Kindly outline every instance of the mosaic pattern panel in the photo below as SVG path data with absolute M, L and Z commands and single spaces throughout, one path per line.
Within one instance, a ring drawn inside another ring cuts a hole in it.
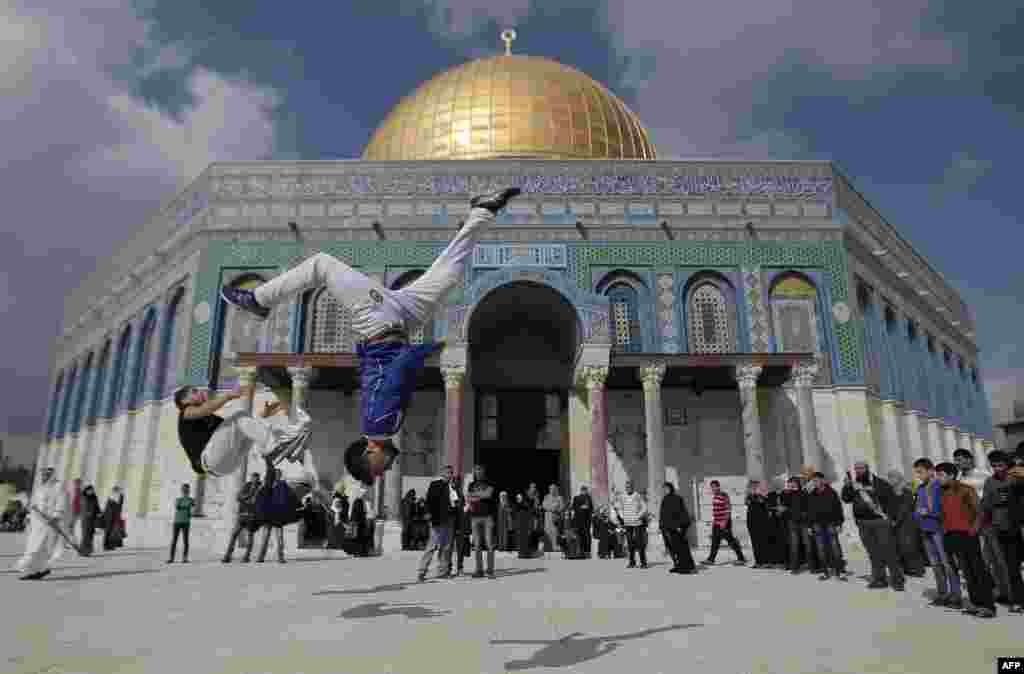
M 677 353 L 681 350 L 675 323 L 675 303 L 676 293 L 674 283 L 674 275 L 670 273 L 660 273 L 656 275 L 656 293 L 657 330 L 662 340 L 662 351 L 669 353 Z
M 484 193 L 511 186 L 519 187 L 526 193 L 565 195 L 750 196 L 800 198 L 826 202 L 831 200 L 834 180 L 829 176 L 786 176 L 747 174 L 735 176 L 699 175 L 677 172 L 656 175 L 594 172 L 590 174 L 578 169 L 572 173 L 547 175 L 435 175 L 389 171 L 385 174 L 370 175 L 322 176 L 273 180 L 257 176 L 246 179 L 219 178 L 211 182 L 214 196 L 230 199 L 237 198 L 363 196 L 460 196 Z
M 849 302 L 848 273 L 845 253 L 839 240 L 818 242 L 674 242 L 670 243 L 574 244 L 568 247 L 568 277 L 579 291 L 591 292 L 591 266 L 674 268 L 683 267 L 738 268 L 742 266 L 781 267 L 819 267 L 825 270 L 832 305 Z M 221 267 L 275 270 L 298 256 L 308 255 L 308 250 L 299 244 L 211 241 L 208 246 L 203 267 L 196 280 L 194 307 L 206 302 L 207 312 L 216 308 L 216 293 Z M 445 243 L 374 242 L 365 244 L 345 242 L 323 242 L 320 249 L 356 267 L 429 266 Z M 825 329 L 833 329 L 837 354 L 836 384 L 862 382 L 863 324 L 856 317 L 842 323 L 827 315 Z M 189 347 L 188 382 L 203 384 L 208 376 L 210 338 L 213 321 L 196 311 L 189 319 L 193 322 Z
M 771 331 L 768 314 L 763 299 L 763 287 L 760 267 L 746 267 L 741 270 L 741 275 L 750 335 L 751 350 L 756 353 L 767 353 L 770 349 L 770 339 Z

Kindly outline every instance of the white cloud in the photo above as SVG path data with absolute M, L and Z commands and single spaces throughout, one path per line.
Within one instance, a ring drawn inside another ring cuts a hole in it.
M 149 27 L 133 10 L 133 0 L 78 0 L 72 8 L 63 0 L 0 0 L 0 127 L 6 171 L 0 189 L 5 218 L 0 223 L 0 267 L 13 283 L 0 283 L 0 314 L 18 317 L 4 336 L 8 354 L 18 355 L 0 360 L 0 375 L 20 384 L 0 397 L 0 404 L 7 412 L 7 431 L 36 430 L 46 402 L 46 368 L 51 361 L 50 344 L 70 290 L 81 286 L 83 277 L 104 265 L 165 200 L 201 172 L 212 160 L 261 159 L 274 151 L 273 109 L 280 101 L 274 91 L 203 69 L 187 73 L 191 55 L 179 46 L 158 46 L 149 39 Z M 132 95 L 139 78 L 165 71 L 187 76 L 187 86 L 195 102 L 174 116 Z
M 169 175 L 177 179 L 192 179 L 213 161 L 228 159 L 260 159 L 273 147 L 274 129 L 268 113 L 279 104 L 275 92 L 238 80 L 227 80 L 205 70 L 196 70 L 189 79 L 189 88 L 198 104 L 186 111 L 181 120 L 176 120 L 125 93 L 112 93 L 106 100 L 109 116 L 116 120 L 120 138 L 117 142 L 97 148 L 82 160 L 79 169 L 92 176 L 114 177 L 140 174 Z

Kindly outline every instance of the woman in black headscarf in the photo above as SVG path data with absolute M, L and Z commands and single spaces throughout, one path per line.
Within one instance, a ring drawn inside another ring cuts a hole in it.
M 81 544 L 82 552 L 86 555 L 91 555 L 93 551 L 93 547 L 95 532 L 101 513 L 100 505 L 93 486 L 89 485 L 84 488 L 82 492 L 81 507 L 81 525 L 82 537 Z
M 102 525 L 105 531 L 103 546 L 106 551 L 112 550 L 123 546 L 122 512 L 123 510 L 124 496 L 119 487 L 114 485 L 111 494 L 106 503 L 102 516 Z

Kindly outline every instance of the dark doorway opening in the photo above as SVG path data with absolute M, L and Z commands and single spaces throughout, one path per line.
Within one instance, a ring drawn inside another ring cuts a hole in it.
M 563 469 L 561 448 L 563 397 L 561 393 L 540 391 L 496 391 L 480 393 L 477 398 L 477 462 L 484 466 L 490 480 L 499 491 L 507 491 L 512 499 L 516 493 L 525 492 L 530 483 L 536 483 L 542 494 L 546 494 L 549 484 L 561 485 Z

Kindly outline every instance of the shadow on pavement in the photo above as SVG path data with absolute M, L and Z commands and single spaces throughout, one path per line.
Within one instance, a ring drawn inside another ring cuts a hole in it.
M 133 570 L 111 571 L 92 573 L 93 574 L 64 575 L 52 576 L 44 581 L 48 580 L 53 581 L 65 581 L 82 580 L 144 574 L 157 573 L 162 569 L 135 569 Z
M 325 590 L 314 592 L 312 596 L 352 595 L 381 593 L 403 591 L 414 583 L 403 582 L 376 586 L 368 588 L 341 590 Z
M 375 618 L 398 615 L 411 619 L 438 618 L 446 615 L 450 612 L 425 606 L 410 604 L 398 604 L 388 605 L 385 601 L 365 604 L 348 609 L 341 613 L 339 617 L 350 619 L 358 619 Z
M 411 587 L 427 584 L 418 582 L 408 581 L 363 588 L 331 590 L 323 590 L 312 593 L 313 596 L 323 596 L 372 594 L 403 591 Z M 496 570 L 496 577 L 498 578 L 527 575 L 546 572 L 545 568 Z M 431 582 L 445 582 L 440 579 L 431 579 Z M 469 575 L 461 578 L 471 578 Z
M 579 631 L 557 640 L 491 640 L 491 645 L 539 645 L 543 647 L 527 660 L 511 660 L 505 663 L 506 670 L 517 671 L 536 668 L 568 667 L 599 658 L 616 650 L 626 641 L 644 638 L 658 633 L 702 627 L 704 624 L 682 624 L 630 633 L 605 636 L 586 637 Z

